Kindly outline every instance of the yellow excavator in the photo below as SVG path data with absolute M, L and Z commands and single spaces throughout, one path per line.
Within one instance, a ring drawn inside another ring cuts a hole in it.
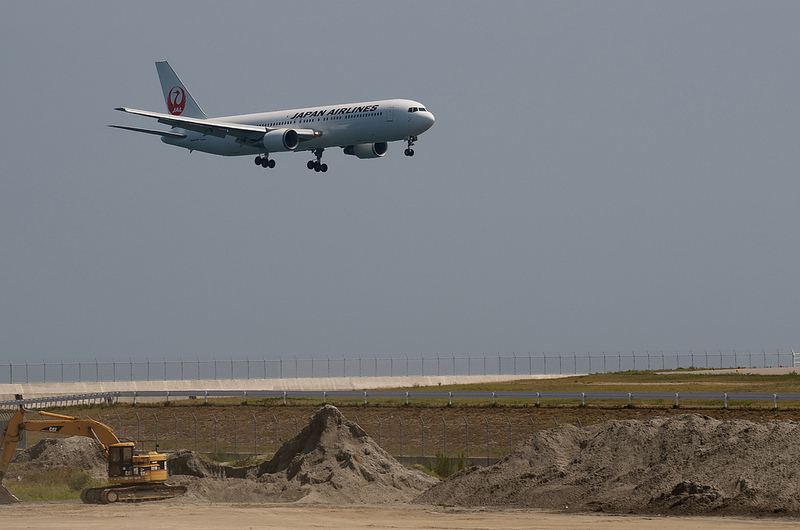
M 81 496 L 83 502 L 89 504 L 105 504 L 117 502 L 135 502 L 166 499 L 181 496 L 187 491 L 185 486 L 166 483 L 167 478 L 166 455 L 153 452 L 137 455 L 134 450 L 135 442 L 121 442 L 110 427 L 98 421 L 40 411 L 32 411 L 20 407 L 10 419 L 0 439 L 0 503 L 17 502 L 16 498 L 2 486 L 2 479 L 11 461 L 15 449 L 24 431 L 46 432 L 67 435 L 85 436 L 97 440 L 107 457 L 109 486 L 83 489 Z M 26 415 L 32 416 L 35 412 L 40 419 L 29 419 Z

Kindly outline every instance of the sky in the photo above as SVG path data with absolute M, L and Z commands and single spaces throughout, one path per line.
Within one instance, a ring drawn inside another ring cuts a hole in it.
M 800 348 L 798 81 L 799 2 L 560 2 L 511 1 L 143 2 L 2 2 L 0 23 L 0 362 L 63 359 L 388 357 L 573 352 Z M 403 156 L 404 143 L 392 143 L 384 158 L 363 161 L 329 148 L 326 174 L 307 171 L 308 153 L 275 154 L 276 169 L 257 168 L 251 156 L 226 158 L 166 146 L 155 137 L 106 127 L 110 124 L 166 128 L 151 120 L 114 111 L 119 105 L 162 112 L 166 109 L 153 62 L 167 59 L 205 112 L 214 116 L 391 98 L 421 101 L 437 118 L 434 126 L 419 137 L 414 158 Z

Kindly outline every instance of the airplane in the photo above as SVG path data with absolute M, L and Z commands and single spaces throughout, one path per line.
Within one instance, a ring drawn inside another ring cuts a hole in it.
M 225 156 L 255 155 L 255 164 L 267 168 L 275 168 L 275 160 L 269 157 L 272 153 L 310 151 L 316 158 L 307 162 L 307 168 L 316 172 L 327 172 L 328 166 L 320 160 L 325 149 L 339 147 L 347 154 L 363 159 L 381 158 L 387 153 L 389 141 L 407 141 L 406 156 L 414 156 L 413 146 L 419 135 L 429 129 L 435 121 L 433 114 L 421 103 L 406 99 L 390 99 L 210 118 L 203 112 L 167 61 L 155 62 L 167 108 L 168 114 L 122 107 L 114 110 L 155 119 L 160 123 L 171 126 L 169 131 L 118 125 L 108 125 L 111 127 L 160 136 L 163 143 L 196 151 Z

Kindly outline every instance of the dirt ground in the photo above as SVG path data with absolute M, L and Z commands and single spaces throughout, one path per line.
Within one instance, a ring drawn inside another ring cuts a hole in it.
M 412 506 L 356 506 L 217 504 L 213 505 L 180 505 L 171 501 L 134 505 L 83 505 L 78 500 L 40 503 L 23 503 L 2 507 L 2 527 L 9 530 L 24 529 L 94 529 L 137 530 L 158 525 L 173 529 L 224 528 L 316 528 L 357 530 L 378 528 L 405 529 L 578 529 L 636 529 L 647 530 L 662 529 L 679 530 L 710 529 L 743 530 L 796 528 L 797 520 L 769 520 L 711 517 L 662 517 L 618 516 L 598 514 L 558 514 L 537 510 L 460 509 Z
M 465 469 L 440 483 L 419 471 L 401 466 L 360 426 L 331 405 L 318 410 L 304 427 L 281 447 L 270 461 L 240 468 L 223 467 L 184 450 L 170 461 L 171 481 L 189 486 L 189 493 L 177 499 L 136 505 L 84 505 L 76 501 L 23 503 L 0 507 L 3 528 L 127 528 L 162 525 L 172 528 L 538 528 L 779 528 L 798 525 L 800 480 L 800 447 L 796 445 L 800 422 L 723 420 L 695 414 L 640 420 L 613 420 L 582 427 L 564 424 L 538 431 L 493 466 Z M 45 439 L 19 456 L 46 466 L 73 460 L 89 470 L 88 460 L 103 461 L 89 439 L 80 438 L 83 444 L 65 444 L 62 437 L 57 444 Z

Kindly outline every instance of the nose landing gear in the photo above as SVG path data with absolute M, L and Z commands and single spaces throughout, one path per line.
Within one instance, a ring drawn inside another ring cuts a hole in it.
M 312 160 L 307 163 L 307 168 L 316 172 L 327 172 L 328 168 L 327 164 L 321 163 L 321 159 L 324 149 L 322 148 L 314 149 L 313 153 L 316 157 L 316 160 Z
M 264 168 L 274 168 L 276 164 L 275 159 L 269 159 L 267 154 L 256 156 L 254 161 L 256 165 L 260 165 Z
M 405 156 L 414 156 L 414 151 L 412 147 L 417 140 L 417 136 L 410 136 L 406 138 L 406 139 L 408 143 L 408 147 L 407 148 L 404 152 Z

